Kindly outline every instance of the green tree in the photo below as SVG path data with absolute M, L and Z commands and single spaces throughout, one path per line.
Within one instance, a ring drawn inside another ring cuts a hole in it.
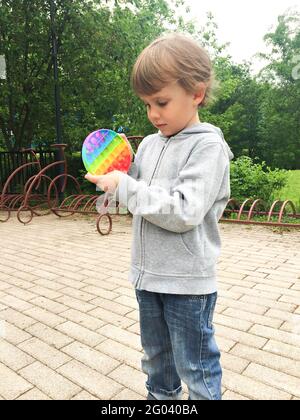
M 53 116 L 53 93 L 51 38 L 49 10 L 49 2 L 44 0 L 37 0 L 33 2 L 29 0 L 0 0 L 0 54 L 5 56 L 7 71 L 7 80 L 1 83 L 0 98 L 0 128 L 4 145 L 8 149 L 18 149 L 30 146 L 33 140 L 40 135 L 40 127 L 47 124 L 48 128 L 52 126 Z M 58 43 L 62 42 L 60 38 L 68 21 L 71 8 L 76 2 L 72 0 L 66 0 L 58 2 L 59 9 L 57 29 Z
M 100 1 L 56 0 L 56 31 L 58 39 L 60 83 L 63 130 L 63 141 L 68 143 L 73 148 L 78 148 L 89 131 L 99 127 L 111 127 L 117 124 L 130 126 L 132 133 L 146 133 L 150 128 L 145 115 L 144 108 L 130 90 L 130 72 L 137 55 L 149 42 L 175 23 L 174 12 L 166 0 L 121 0 L 111 3 Z M 0 20 L 0 54 L 5 55 L 7 66 L 7 81 L 1 82 L 0 103 L 0 125 L 2 142 L 7 149 L 14 149 L 53 142 L 55 138 L 55 116 L 54 109 L 49 0 L 30 1 L 0 0 L 1 11 Z
M 269 33 L 265 36 L 265 40 L 271 48 L 270 54 L 260 54 L 260 56 L 269 62 L 260 74 L 260 80 L 268 84 L 269 86 L 263 99 L 261 107 L 261 117 L 258 129 L 261 140 L 261 150 L 260 157 L 273 167 L 278 166 L 288 169 L 295 169 L 300 168 L 300 75 L 296 71 L 296 65 L 300 63 L 300 15 L 294 12 L 290 12 L 282 16 L 279 16 L 277 26 L 274 32 Z

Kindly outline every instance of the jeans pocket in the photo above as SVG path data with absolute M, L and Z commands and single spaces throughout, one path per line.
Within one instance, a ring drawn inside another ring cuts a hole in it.
M 189 295 L 189 300 L 192 301 L 202 301 L 206 299 L 207 297 L 207 295 Z
M 207 325 L 209 329 L 213 329 L 213 319 L 216 305 L 217 299 L 217 293 L 215 293 L 211 295 L 211 299 L 209 312 L 208 319 L 208 325 Z
M 198 311 L 200 311 L 200 313 L 204 312 L 207 304 L 208 295 L 189 295 L 189 303 Z

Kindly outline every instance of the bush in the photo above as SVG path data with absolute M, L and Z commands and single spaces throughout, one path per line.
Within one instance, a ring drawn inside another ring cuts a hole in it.
M 264 200 L 267 204 L 271 204 L 277 198 L 276 193 L 284 187 L 285 187 L 288 181 L 288 171 L 278 169 L 272 170 L 267 166 L 265 162 L 259 163 L 254 163 L 250 157 L 242 156 L 231 164 L 231 197 L 234 198 L 240 202 L 242 202 L 248 198 L 256 199 L 260 198 Z

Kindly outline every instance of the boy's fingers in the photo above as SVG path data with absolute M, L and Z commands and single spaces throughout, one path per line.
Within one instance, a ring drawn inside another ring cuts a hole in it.
M 85 175 L 85 178 L 89 181 L 96 184 L 99 180 L 99 176 L 95 176 L 90 174 L 91 173 L 89 173 Z

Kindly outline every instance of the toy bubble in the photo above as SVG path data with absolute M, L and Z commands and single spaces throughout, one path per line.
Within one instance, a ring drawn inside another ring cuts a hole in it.
M 88 135 L 84 142 L 82 149 L 82 159 L 85 167 L 88 172 L 93 175 L 104 175 L 115 170 L 118 170 L 127 173 L 131 165 L 132 159 L 133 159 L 132 152 L 129 142 L 117 133 L 111 130 L 105 129 L 100 129 Z

